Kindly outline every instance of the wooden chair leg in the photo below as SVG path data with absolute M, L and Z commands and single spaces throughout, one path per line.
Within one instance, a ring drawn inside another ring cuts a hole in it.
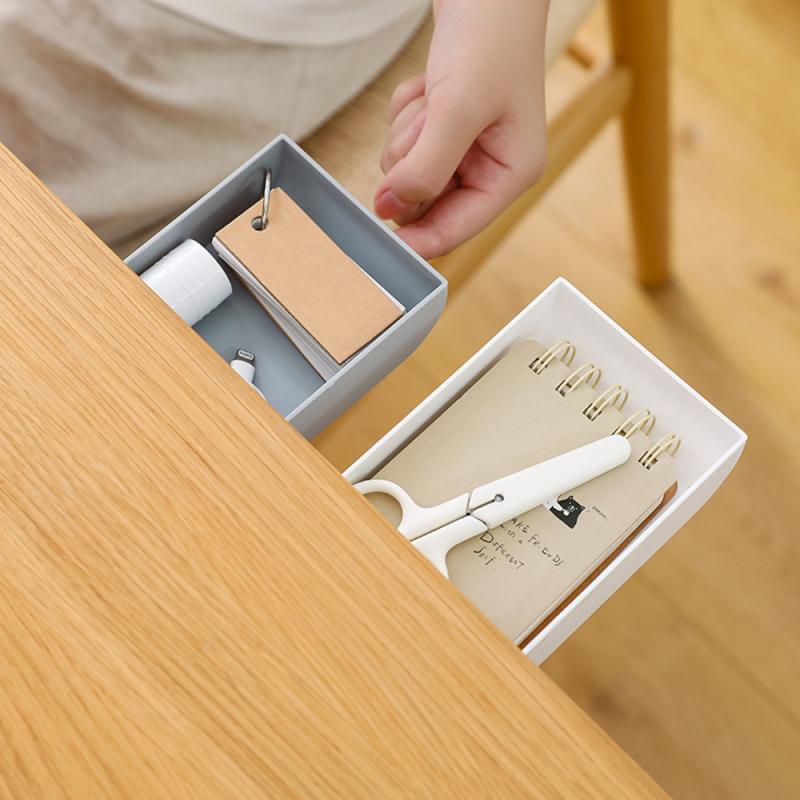
M 626 176 L 639 279 L 644 285 L 654 287 L 668 282 L 670 269 L 670 211 L 669 72 L 669 0 L 609 0 L 608 4 L 614 59 L 631 70 L 633 79 L 631 99 L 622 116 L 622 126 Z

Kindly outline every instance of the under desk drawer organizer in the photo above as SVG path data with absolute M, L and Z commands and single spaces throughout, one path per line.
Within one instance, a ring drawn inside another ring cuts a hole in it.
M 307 437 L 314 436 L 410 354 L 434 325 L 446 303 L 447 281 L 407 246 L 285 135 L 279 136 L 128 257 L 125 261 L 138 275 L 187 238 L 197 240 L 217 258 L 210 242 L 216 232 L 262 197 L 265 168 L 272 169 L 273 185 L 281 187 L 354 262 L 358 265 L 407 309 L 404 315 L 348 361 L 331 379 L 324 381 L 223 263 L 233 285 L 233 294 L 193 328 L 226 362 L 231 360 L 239 347 L 253 351 L 259 364 L 258 385 L 271 405 Z
M 558 646 L 705 504 L 731 471 L 740 456 L 747 438 L 746 434 L 646 350 L 565 280 L 559 278 L 436 390 L 402 420 L 344 473 L 352 483 L 368 479 L 460 396 L 517 341 L 528 338 L 551 344 L 565 338 L 573 341 L 584 359 L 601 365 L 608 374 L 628 388 L 636 407 L 650 407 L 657 411 L 656 436 L 673 430 L 683 438 L 683 446 L 675 460 L 678 471 L 677 493 L 611 560 L 560 607 L 525 645 L 523 651 L 537 663 L 548 657 Z

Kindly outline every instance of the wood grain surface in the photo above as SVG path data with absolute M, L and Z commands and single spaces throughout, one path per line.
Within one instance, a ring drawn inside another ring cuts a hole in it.
M 0 670 L 0 795 L 15 798 L 182 797 L 656 797 L 662 793 L 550 680 L 530 664 L 361 499 L 316 451 L 279 418 L 181 321 L 3 149 L 0 153 Z

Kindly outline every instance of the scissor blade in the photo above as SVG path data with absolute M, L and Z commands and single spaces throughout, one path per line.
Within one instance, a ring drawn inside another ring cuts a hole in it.
M 470 497 L 470 512 L 492 528 L 537 506 L 547 503 L 561 494 L 582 484 L 626 462 L 631 454 L 631 443 L 621 435 L 613 435 L 555 457 L 474 489 Z
M 486 531 L 488 527 L 480 520 L 471 516 L 465 516 L 414 540 L 412 544 L 433 563 L 433 564 L 445 577 L 449 577 L 446 562 L 447 554 L 453 547 Z

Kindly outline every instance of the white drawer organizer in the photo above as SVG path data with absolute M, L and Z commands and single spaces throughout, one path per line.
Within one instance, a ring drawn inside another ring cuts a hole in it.
M 564 279 L 558 279 L 438 388 L 380 440 L 344 473 L 351 482 L 367 479 L 473 383 L 517 340 L 529 338 L 548 344 L 567 337 L 575 343 L 581 359 L 602 365 L 605 373 L 630 390 L 632 408 L 651 407 L 658 416 L 654 437 L 674 431 L 684 439 L 678 457 L 678 489 L 676 495 L 581 592 L 571 599 L 527 645 L 523 651 L 537 663 L 542 662 L 626 580 L 699 510 L 717 489 L 739 459 L 747 439 L 746 434 L 646 350 Z
M 265 168 L 271 168 L 274 186 L 280 186 L 344 252 L 405 307 L 407 313 L 349 360 L 331 379 L 324 381 L 224 264 L 219 262 L 232 278 L 233 294 L 193 328 L 228 362 L 239 347 L 254 352 L 258 363 L 256 383 L 272 406 L 308 438 L 315 435 L 416 349 L 441 314 L 447 295 L 447 281 L 368 211 L 289 138 L 281 134 L 126 259 L 127 263 L 138 275 L 186 239 L 195 239 L 217 258 L 210 242 L 217 231 L 256 202 L 262 196 Z

